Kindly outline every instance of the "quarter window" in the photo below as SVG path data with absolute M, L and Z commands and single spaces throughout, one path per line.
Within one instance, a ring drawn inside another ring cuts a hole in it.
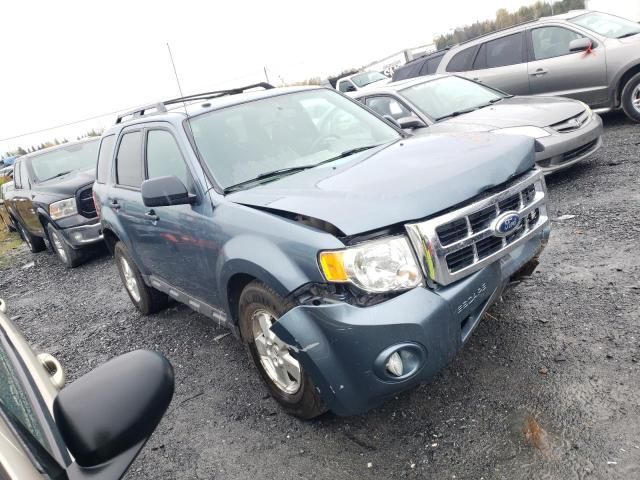
M 474 65 L 474 69 L 490 68 L 494 68 L 524 63 L 523 39 L 524 37 L 522 32 L 492 40 L 486 43 L 481 46 L 478 56 Z
M 97 174 L 96 181 L 99 183 L 106 183 L 110 167 L 110 161 L 113 155 L 114 144 L 115 142 L 115 135 L 110 135 L 103 138 L 101 142 L 98 158 Z
M 120 185 L 139 188 L 142 182 L 142 132 L 137 131 L 124 134 L 120 143 L 116 159 L 117 183 Z
M 152 130 L 148 132 L 147 141 L 147 177 L 148 179 L 164 176 L 175 176 L 181 180 L 188 190 L 193 191 L 193 183 L 189 172 L 175 139 L 171 133 L 165 130 Z
M 571 53 L 569 47 L 571 41 L 582 38 L 584 38 L 584 36 L 566 28 L 554 26 L 539 28 L 531 30 L 533 50 L 535 60 L 539 60 L 566 55 Z
M 450 62 L 448 64 L 446 68 L 446 72 L 461 72 L 465 71 L 470 70 L 471 64 L 473 60 L 474 55 L 476 51 L 476 47 L 470 47 L 454 55 Z

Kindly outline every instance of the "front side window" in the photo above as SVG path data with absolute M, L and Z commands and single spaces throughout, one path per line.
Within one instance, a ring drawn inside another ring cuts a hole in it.
M 325 89 L 315 89 L 265 98 L 204 113 L 190 119 L 190 127 L 199 153 L 220 186 L 226 188 L 280 169 L 301 168 L 311 168 L 323 161 L 328 161 L 350 150 L 392 142 L 402 137 L 397 131 L 356 103 L 331 90 Z M 320 113 L 318 105 L 323 105 Z
M 125 133 L 122 137 L 116 158 L 117 182 L 120 185 L 136 188 L 140 187 L 143 178 L 142 169 L 142 131 L 135 131 L 133 132 Z
M 165 176 L 175 176 L 181 180 L 188 190 L 193 191 L 192 179 L 186 164 L 183 159 L 181 152 L 175 139 L 171 133 L 165 130 L 150 130 L 147 135 L 147 146 L 146 150 L 147 168 L 147 178 L 150 179 Z
M 638 34 L 640 33 L 640 25 L 629 20 L 616 16 L 598 12 L 591 12 L 579 16 L 570 20 L 570 22 L 590 30 L 598 34 L 611 38 L 622 38 Z
M 24 189 L 29 189 L 30 187 L 29 173 L 28 172 L 27 165 L 26 161 L 22 161 L 20 164 L 20 174 L 21 188 Z
M 366 104 L 368 106 L 379 114 L 383 116 L 387 115 L 392 117 L 397 120 L 401 118 L 411 116 L 412 112 L 408 109 L 397 100 L 389 96 L 377 96 L 368 98 L 367 97 Z
M 110 162 L 113 155 L 113 151 L 115 142 L 115 135 L 109 135 L 102 139 L 98 156 L 97 174 L 96 181 L 99 183 L 106 183 L 109 175 L 108 175 L 110 168 Z
M 38 183 L 58 177 L 78 170 L 91 169 L 96 166 L 99 143 L 97 140 L 66 145 L 56 148 L 51 151 L 35 155 L 31 157 L 31 166 L 35 176 L 34 181 Z
M 505 36 L 488 42 L 482 45 L 475 63 L 474 69 L 481 68 L 494 68 L 524 63 L 524 57 L 523 42 L 524 34 L 522 32 Z
M 476 51 L 476 47 L 471 47 L 461 51 L 454 55 L 446 67 L 446 72 L 461 72 L 465 71 L 470 70 L 470 66 Z
M 539 60 L 566 55 L 571 53 L 569 46 L 572 41 L 584 37 L 576 32 L 562 27 L 554 26 L 550 26 L 535 29 L 531 31 L 533 50 L 535 60 Z
M 496 91 L 474 82 L 455 76 L 450 76 L 426 82 L 403 89 L 400 93 L 405 97 L 417 108 L 425 114 L 437 121 L 458 113 L 462 113 L 487 106 L 505 98 Z
M 361 88 L 372 83 L 384 80 L 387 80 L 388 77 L 379 72 L 363 72 L 365 73 L 358 74 L 351 77 L 351 81 L 357 86 Z
M 339 87 L 339 91 L 343 92 L 344 93 L 355 90 L 355 88 L 352 83 L 348 80 L 342 80 L 344 81 L 340 81 Z

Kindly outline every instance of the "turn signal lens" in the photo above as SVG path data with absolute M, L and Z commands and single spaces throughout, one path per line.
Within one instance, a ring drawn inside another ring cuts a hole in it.
M 344 266 L 343 253 L 342 251 L 337 251 L 333 252 L 320 252 L 320 262 L 326 279 L 331 282 L 345 282 L 349 280 Z

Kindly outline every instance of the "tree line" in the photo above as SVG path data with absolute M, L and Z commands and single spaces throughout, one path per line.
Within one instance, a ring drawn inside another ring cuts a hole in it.
M 544 16 L 556 15 L 573 10 L 585 8 L 585 0 L 562 0 L 553 2 L 553 4 L 540 1 L 528 6 L 522 6 L 516 11 L 512 13 L 503 8 L 497 11 L 495 19 L 478 22 L 457 29 L 452 32 L 438 37 L 434 39 L 437 49 L 440 49 L 463 42 L 494 31 L 510 27 L 525 22 L 537 19 Z
M 30 146 L 25 149 L 21 146 L 14 150 L 5 152 L 1 157 L 4 158 L 23 155 L 66 143 L 70 141 L 66 138 L 59 139 L 55 137 L 53 140 Z M 103 131 L 102 129 L 98 130 L 92 128 L 92 129 L 77 137 L 77 140 L 81 140 L 85 138 L 98 137 L 102 135 Z

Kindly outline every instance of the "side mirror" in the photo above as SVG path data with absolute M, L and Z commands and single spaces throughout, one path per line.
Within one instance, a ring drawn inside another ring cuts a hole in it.
M 193 203 L 196 197 L 188 192 L 186 187 L 181 180 L 174 176 L 165 176 L 151 179 L 144 181 L 141 186 L 141 192 L 144 205 L 148 207 L 156 207 L 189 204 Z
M 93 475 L 98 471 L 104 475 L 99 478 L 120 478 L 137 455 L 159 423 L 172 399 L 174 388 L 174 376 L 171 364 L 160 354 L 146 350 L 138 350 L 118 357 L 104 364 L 62 389 L 54 401 L 53 409 L 54 418 L 65 445 L 76 461 L 68 468 Z
M 569 45 L 569 52 L 575 52 L 584 51 L 589 49 L 593 47 L 593 42 L 588 38 L 580 38 L 571 41 Z
M 402 128 L 400 124 L 395 118 L 390 115 L 383 115 L 383 118 L 388 122 L 394 126 L 398 128 Z
M 414 129 L 426 127 L 426 124 L 422 120 L 417 117 L 412 115 L 412 116 L 403 117 L 397 120 L 398 123 L 402 129 Z

